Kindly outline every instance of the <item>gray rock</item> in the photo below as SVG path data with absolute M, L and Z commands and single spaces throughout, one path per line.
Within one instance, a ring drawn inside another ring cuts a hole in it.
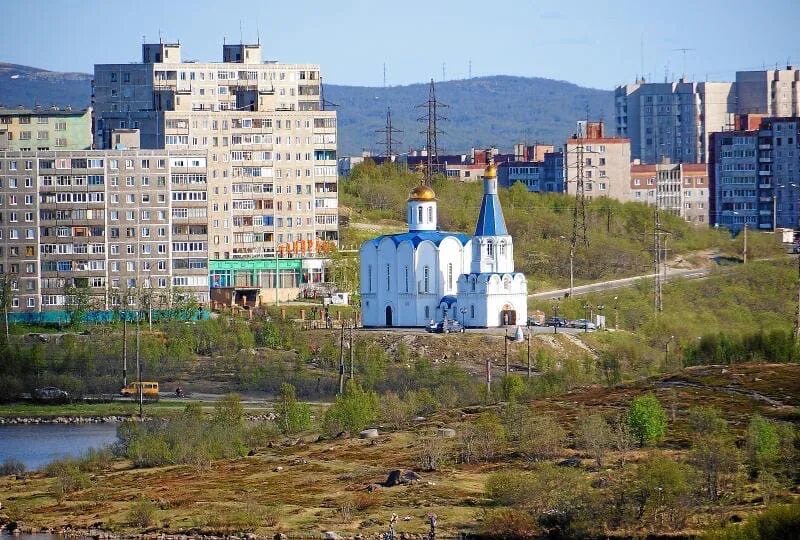
M 341 540 L 341 537 L 336 533 L 332 531 L 327 531 L 323 533 L 323 540 Z
M 457 435 L 456 434 L 455 430 L 451 428 L 439 428 L 438 431 L 438 435 L 443 438 L 453 438 Z
M 374 428 L 369 428 L 371 429 L 366 429 L 362 431 L 359 433 L 359 437 L 363 439 L 373 439 L 378 437 L 379 435 L 378 430 Z

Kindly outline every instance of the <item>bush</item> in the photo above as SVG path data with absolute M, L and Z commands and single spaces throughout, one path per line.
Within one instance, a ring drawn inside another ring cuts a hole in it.
M 287 434 L 292 434 L 309 429 L 311 422 L 311 411 L 308 404 L 299 402 L 297 400 L 294 386 L 285 382 L 281 387 L 279 399 L 275 406 L 275 409 L 277 417 L 276 421 L 282 433 Z
M 797 538 L 800 530 L 800 503 L 790 505 L 781 505 L 769 507 L 762 513 L 748 520 L 744 525 L 738 524 L 730 524 L 723 529 L 706 533 L 702 538 L 706 540 L 764 540 Z
M 458 434 L 458 452 L 462 463 L 471 463 L 477 461 L 489 461 L 497 454 L 505 441 L 505 431 L 500 420 L 496 415 L 489 413 L 484 413 L 474 422 L 463 425 Z
M 628 422 L 632 436 L 636 439 L 641 446 L 651 445 L 661 441 L 666 433 L 667 421 L 666 414 L 659 401 L 653 394 L 645 394 L 634 399 L 628 411 Z
M 595 460 L 598 467 L 602 467 L 606 453 L 613 443 L 613 434 L 605 418 L 601 415 L 580 416 L 576 423 L 576 436 L 579 447 L 589 452 Z
M 68 495 L 86 488 L 90 486 L 90 480 L 87 474 L 81 471 L 76 463 L 67 463 L 60 467 L 56 476 L 53 488 L 55 496 L 60 505 Z
M 330 435 L 335 435 L 343 431 L 354 433 L 362 430 L 377 418 L 379 410 L 378 397 L 374 392 L 363 390 L 360 385 L 351 379 L 347 384 L 344 393 L 336 398 L 335 403 L 326 411 L 323 424 L 324 431 Z
M 746 433 L 746 441 L 745 445 L 747 461 L 751 476 L 755 478 L 762 472 L 767 470 L 772 467 L 779 458 L 780 448 L 780 439 L 776 425 L 757 414 L 750 419 Z
M 26 471 L 26 467 L 24 463 L 14 458 L 6 458 L 0 466 L 0 476 L 24 475 Z
M 530 460 L 540 460 L 551 459 L 557 456 L 564 447 L 566 439 L 566 432 L 556 420 L 549 416 L 532 416 L 526 424 L 522 426 L 520 440 L 518 445 L 519 451 L 526 455 Z
M 483 520 L 483 536 L 487 538 L 510 539 L 527 538 L 535 536 L 538 532 L 538 528 L 535 520 L 529 513 L 513 508 L 500 508 L 486 511 Z
M 157 507 L 152 501 L 144 498 L 139 498 L 130 508 L 127 517 L 129 523 L 133 526 L 142 529 L 146 528 L 152 525 L 155 519 Z

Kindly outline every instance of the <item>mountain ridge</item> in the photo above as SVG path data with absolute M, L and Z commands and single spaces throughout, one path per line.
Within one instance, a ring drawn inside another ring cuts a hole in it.
M 497 147 L 508 151 L 516 142 L 538 142 L 559 145 L 574 131 L 575 122 L 588 116 L 593 119 L 613 119 L 613 92 L 583 87 L 563 80 L 507 75 L 494 75 L 439 82 L 435 84 L 437 99 L 441 101 L 440 114 L 447 119 L 438 123 L 442 132 L 438 138 L 441 153 L 465 153 L 471 148 Z M 427 103 L 429 83 L 415 83 L 385 88 L 328 84 L 324 86 L 324 100 L 337 105 L 339 130 L 339 155 L 358 155 L 363 150 L 381 153 L 381 135 L 376 131 L 384 128 L 387 107 L 391 107 L 394 127 L 403 131 L 395 138 L 401 142 L 395 149 L 401 152 L 425 146 L 424 123 L 418 121 L 428 110 L 417 106 Z M 34 67 L 0 62 L 0 104 L 7 107 L 60 106 L 85 107 L 90 104 L 92 74 L 50 71 Z

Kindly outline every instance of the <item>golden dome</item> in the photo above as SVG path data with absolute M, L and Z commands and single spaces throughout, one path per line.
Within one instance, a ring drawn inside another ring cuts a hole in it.
M 434 191 L 429 187 L 425 185 L 419 185 L 410 192 L 408 200 L 411 201 L 431 201 L 435 200 L 436 196 Z
M 494 163 L 492 161 L 486 168 L 484 172 L 484 178 L 496 178 L 497 176 L 497 169 Z

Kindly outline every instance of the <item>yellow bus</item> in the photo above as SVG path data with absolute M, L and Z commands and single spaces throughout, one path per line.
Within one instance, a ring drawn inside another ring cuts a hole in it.
M 139 386 L 141 383 L 141 392 L 144 398 L 153 399 L 159 399 L 159 383 L 155 382 L 140 382 L 132 382 L 122 388 L 120 392 L 123 397 L 139 397 Z

